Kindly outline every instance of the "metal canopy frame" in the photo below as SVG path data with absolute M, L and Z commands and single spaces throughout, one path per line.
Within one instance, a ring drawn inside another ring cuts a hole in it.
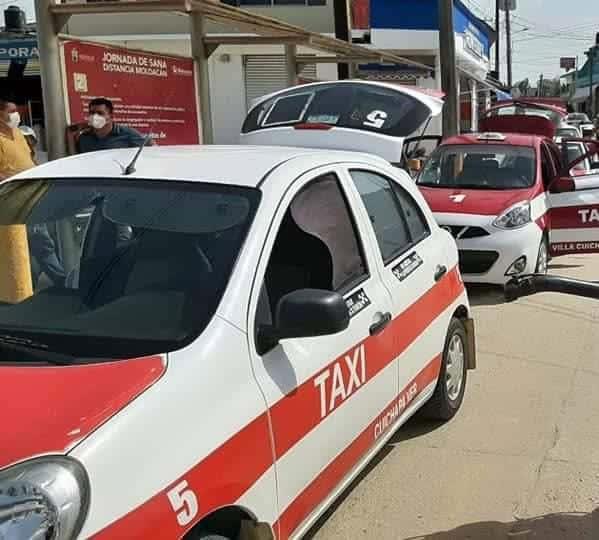
M 239 30 L 251 31 L 254 35 L 247 36 L 215 35 L 203 38 L 208 53 L 212 53 L 219 45 L 246 45 L 267 44 L 298 45 L 330 54 L 340 63 L 363 63 L 398 64 L 411 66 L 430 72 L 434 68 L 389 52 L 352 44 L 339 39 L 308 31 L 302 28 L 276 19 L 224 4 L 217 0 L 117 0 L 109 2 L 79 2 L 59 3 L 55 1 L 51 3 L 50 11 L 57 26 L 56 31 L 60 32 L 71 15 L 98 14 L 177 12 L 188 14 L 201 13 L 204 19 L 234 27 Z M 313 57 L 310 62 L 319 63 L 318 57 Z M 331 63 L 330 57 L 325 57 L 322 62 Z
M 66 155 L 66 143 L 64 139 L 66 109 L 59 42 L 71 15 L 86 15 L 132 13 L 158 13 L 173 12 L 188 16 L 190 23 L 190 38 L 193 59 L 197 67 L 196 74 L 197 91 L 202 105 L 200 110 L 203 142 L 208 144 L 213 143 L 208 58 L 220 45 L 282 45 L 285 51 L 288 86 L 297 84 L 299 71 L 305 63 L 336 63 L 353 65 L 370 63 L 409 66 L 427 73 L 434 72 L 434 67 L 408 59 L 391 52 L 358 45 L 301 28 L 273 18 L 224 4 L 217 0 L 142 0 L 80 1 L 36 0 L 35 5 L 46 123 L 48 127 L 47 136 L 49 159 L 55 159 Z M 205 29 L 206 20 L 231 28 L 235 33 L 222 33 L 207 35 Z M 321 56 L 297 56 L 297 46 L 325 53 Z M 85 39 L 85 37 L 69 36 L 70 39 Z

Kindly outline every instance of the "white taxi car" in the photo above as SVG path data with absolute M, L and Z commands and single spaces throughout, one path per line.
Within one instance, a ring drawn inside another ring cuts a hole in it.
M 300 538 L 398 428 L 421 407 L 436 419 L 450 419 L 462 405 L 467 371 L 475 365 L 473 326 L 453 238 L 439 226 L 410 178 L 381 158 L 350 152 L 240 146 L 148 148 L 141 153 L 134 172 L 124 167 L 131 159 L 131 150 L 111 150 L 47 163 L 0 185 L 0 224 L 28 226 L 30 246 L 13 266 L 27 272 L 53 254 L 67 277 L 53 282 L 42 271 L 33 294 L 17 303 L 0 303 L 0 393 L 2 397 L 2 442 L 0 446 L 0 537 L 13 539 Z

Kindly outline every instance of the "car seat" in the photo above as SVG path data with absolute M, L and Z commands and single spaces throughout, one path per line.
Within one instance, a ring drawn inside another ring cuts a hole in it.
M 331 252 L 324 242 L 317 237 L 304 231 L 297 224 L 288 210 L 281 224 L 271 255 L 265 277 L 265 284 L 272 314 L 275 314 L 278 303 L 283 296 L 293 291 L 305 288 L 332 290 L 333 286 L 333 262 Z
M 91 308 L 103 305 L 125 295 L 131 295 L 141 291 L 158 290 L 168 290 L 187 291 L 196 283 L 201 273 L 210 271 L 209 264 L 198 245 L 194 235 L 159 231 L 148 229 L 138 229 L 136 238 L 128 244 L 114 251 L 110 257 L 101 257 L 82 262 L 80 281 L 80 290 L 86 305 Z

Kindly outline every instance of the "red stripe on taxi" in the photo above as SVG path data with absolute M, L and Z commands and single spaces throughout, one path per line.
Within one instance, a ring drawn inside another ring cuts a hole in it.
M 161 377 L 165 369 L 164 360 L 159 356 L 89 365 L 59 366 L 32 366 L 4 365 L 0 367 L 2 403 L 2 440 L 0 444 L 0 469 L 14 463 L 39 455 L 66 452 L 148 388 Z
M 582 205 L 578 206 L 557 207 L 551 209 L 551 226 L 552 230 L 559 229 L 564 229 L 599 228 L 599 205 Z
M 269 415 L 275 432 L 275 454 L 279 458 L 318 425 L 322 419 L 321 415 L 319 389 L 313 384 L 318 372 L 237 433 L 181 477 L 133 511 L 109 525 L 93 537 L 97 539 L 147 537 L 181 537 L 193 524 L 183 527 L 178 524 L 176 515 L 168 501 L 167 492 L 184 479 L 197 496 L 199 503 L 198 521 L 218 508 L 235 503 L 273 464 L 274 457 L 266 445 L 257 445 L 256 440 L 270 440 Z M 416 302 L 394 320 L 386 330 L 377 336 L 368 337 L 363 343 L 368 349 L 369 359 L 367 381 L 396 358 L 440 315 L 462 294 L 464 287 L 457 266 Z M 322 501 L 309 496 L 310 512 Z M 287 528 L 296 518 L 286 517 L 285 523 Z M 345 457 L 337 467 L 342 467 L 350 459 Z M 293 516 L 303 515 L 305 510 L 299 512 L 292 510 Z M 422 371 L 430 375 L 431 364 Z M 329 368 L 340 360 L 336 359 L 329 364 Z M 351 457 L 355 451 L 346 450 Z M 343 474 L 349 473 L 349 469 L 344 469 Z M 302 508 L 306 508 L 304 503 L 299 503 Z M 359 342 L 352 350 L 360 346 Z
M 342 480 L 347 476 L 379 438 L 398 420 L 413 401 L 426 387 L 435 381 L 438 376 L 441 364 L 441 356 L 437 356 L 408 384 L 398 397 L 391 402 L 377 418 L 370 423 L 352 443 L 325 468 L 283 512 L 278 522 L 279 530 L 279 538 L 288 538 L 297 528 Z M 393 420 L 383 427 L 384 419 L 392 414 Z M 410 389 L 417 388 L 415 392 Z M 396 417 L 396 411 L 400 412 Z
M 463 284 L 459 278 L 457 266 L 445 278 L 442 283 L 432 288 L 406 310 L 393 320 L 387 329 L 379 335 L 371 336 L 364 340 L 365 354 L 368 359 L 366 378 L 366 383 L 374 377 L 407 349 L 443 311 L 451 305 L 463 290 Z M 276 457 L 280 458 L 322 421 L 319 389 L 314 382 L 315 377 L 307 380 L 302 385 L 273 405 L 270 412 L 274 435 Z M 328 370 L 337 362 L 344 359 L 344 354 L 320 372 Z M 352 356 L 353 351 L 345 353 Z M 356 389 L 358 393 L 363 385 Z

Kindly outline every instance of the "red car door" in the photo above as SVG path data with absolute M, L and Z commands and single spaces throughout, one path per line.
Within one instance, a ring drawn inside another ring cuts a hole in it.
M 554 179 L 551 183 L 549 189 L 550 221 L 550 243 L 552 255 L 562 255 L 576 253 L 599 253 L 599 171 L 577 176 L 571 176 L 570 171 L 578 164 L 596 153 L 598 148 L 596 144 L 591 144 L 592 148 L 589 152 L 570 163 L 566 163 L 562 156 L 563 152 L 553 143 L 545 143 L 550 153 L 553 163 Z

